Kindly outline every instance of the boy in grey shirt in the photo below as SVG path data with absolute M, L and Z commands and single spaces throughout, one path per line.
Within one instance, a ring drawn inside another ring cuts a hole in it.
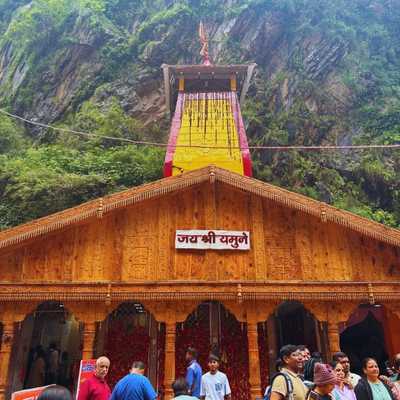
M 214 355 L 210 355 L 208 361 L 209 372 L 202 376 L 201 384 L 200 399 L 211 400 L 231 400 L 231 391 L 228 379 L 226 375 L 218 370 L 219 368 L 219 358 Z

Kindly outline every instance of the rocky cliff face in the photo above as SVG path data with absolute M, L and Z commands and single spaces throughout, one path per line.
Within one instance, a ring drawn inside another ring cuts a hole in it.
M 58 27 L 48 27 L 49 35 L 42 44 L 43 37 L 33 38 L 22 55 L 17 23 L 11 19 L 9 26 L 17 25 L 13 34 L 6 30 L 0 51 L 0 88 L 2 97 L 10 102 L 14 108 L 25 116 L 47 122 L 56 121 L 64 117 L 65 113 L 77 110 L 82 101 L 89 99 L 101 103 L 111 96 L 117 97 L 126 112 L 148 122 L 160 119 L 165 112 L 162 95 L 160 67 L 162 63 L 199 62 L 197 33 L 198 17 L 195 10 L 178 2 L 164 2 L 132 18 L 123 28 L 115 21 L 97 15 L 89 9 L 69 7 L 62 16 Z M 338 94 L 341 99 L 332 98 L 332 109 L 340 109 L 350 96 L 344 85 L 334 78 L 335 69 L 347 54 L 347 44 L 336 39 L 326 38 L 318 31 L 306 37 L 291 37 L 288 27 L 288 13 L 262 5 L 239 7 L 240 2 L 224 1 L 224 6 L 236 11 L 233 16 L 213 15 L 213 7 L 209 7 L 210 17 L 207 26 L 210 37 L 212 57 L 215 63 L 255 61 L 259 66 L 259 78 L 265 81 L 273 81 L 277 75 L 291 71 L 295 57 L 300 57 L 304 74 L 308 79 L 321 83 L 328 94 Z M 276 107 L 289 110 L 297 96 L 302 78 L 293 74 L 280 82 L 279 96 L 274 99 Z M 14 18 L 21 19 L 36 5 L 34 1 L 15 11 Z M 306 105 L 313 111 L 319 112 L 319 104 L 310 95 Z M 152 19 L 159 14 L 164 17 L 152 23 Z M 27 35 L 38 34 L 34 30 Z
M 83 105 L 88 103 L 105 112 L 117 103 L 125 115 L 138 121 L 145 126 L 141 136 L 153 135 L 163 142 L 168 134 L 160 67 L 162 63 L 199 63 L 197 29 L 200 19 L 204 20 L 209 33 L 212 59 L 216 63 L 258 63 L 257 71 L 244 111 L 251 143 L 264 144 L 344 144 L 370 142 L 395 143 L 399 138 L 400 51 L 398 43 L 400 21 L 399 2 L 391 0 L 357 0 L 350 4 L 346 1 L 286 0 L 175 0 L 139 1 L 117 0 L 21 0 L 14 2 L 3 0 L 0 4 L 2 38 L 0 42 L 0 98 L 10 109 L 28 118 L 43 122 L 73 124 L 81 114 Z M 392 153 L 273 153 L 265 151 L 252 154 L 259 177 L 393 225 L 399 224 L 400 214 L 394 205 L 399 197 L 399 156 Z M 384 186 L 390 205 L 377 191 Z M 31 136 L 40 135 L 41 131 L 29 129 Z

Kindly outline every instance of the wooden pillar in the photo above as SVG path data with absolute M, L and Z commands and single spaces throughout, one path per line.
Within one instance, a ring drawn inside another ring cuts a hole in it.
M 82 359 L 86 360 L 96 358 L 96 342 L 97 324 L 105 320 L 108 314 L 110 305 L 103 303 L 97 303 L 93 302 L 90 307 L 84 302 L 69 302 L 63 304 L 70 312 L 74 314 L 75 318 L 78 319 L 82 327 Z
M 86 360 L 94 358 L 94 348 L 96 332 L 96 322 L 85 322 L 83 327 L 83 336 L 82 359 Z
M 165 352 L 165 369 L 164 380 L 165 400 L 169 400 L 174 397 L 173 392 L 171 386 L 175 379 L 175 357 L 176 335 L 176 321 L 167 321 L 166 324 Z
M 248 345 L 249 363 L 249 378 L 250 388 L 251 400 L 261 397 L 261 385 L 260 364 L 260 360 L 258 344 L 258 337 L 257 322 L 252 321 L 248 321 L 247 326 Z
M 334 321 L 328 321 L 328 333 L 329 347 L 329 351 L 331 358 L 333 353 L 340 351 L 340 341 L 339 326 L 338 322 Z
M 7 387 L 9 382 L 9 368 L 12 348 L 13 344 L 14 336 L 14 322 L 5 322 L 3 325 L 3 331 L 1 339 L 0 347 L 0 400 L 5 400 L 6 398 Z

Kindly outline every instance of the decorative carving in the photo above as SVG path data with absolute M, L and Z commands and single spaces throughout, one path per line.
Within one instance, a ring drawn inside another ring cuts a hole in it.
M 64 304 L 65 308 L 72 313 L 81 322 L 85 324 L 89 323 L 90 324 L 102 321 L 108 316 L 109 306 L 106 305 L 104 301 L 105 295 L 102 301 L 90 304 L 89 308 L 86 302 L 65 302 Z
M 238 284 L 237 293 L 237 297 L 239 305 L 240 303 L 241 305 L 243 301 L 242 286 L 241 284 Z
M 304 307 L 311 312 L 316 319 L 321 322 L 323 321 L 327 321 L 328 319 L 328 309 L 329 305 L 326 304 L 328 303 L 322 302 L 303 302 Z
M 373 305 L 375 304 L 375 300 L 374 293 L 372 285 L 372 283 L 368 283 L 368 299 L 370 304 Z
M 158 241 L 157 245 L 158 249 L 158 257 L 154 275 L 160 280 L 168 278 L 170 267 L 170 232 L 169 234 L 170 227 L 169 212 L 166 204 L 161 203 L 161 207 L 159 207 L 158 212 Z
M 103 207 L 104 209 L 103 203 L 103 199 L 101 196 L 98 200 L 99 202 L 97 212 L 97 217 L 101 219 L 103 216 Z
M 24 302 L 9 302 L 0 304 L 0 322 L 3 322 L 5 325 L 10 324 L 21 322 L 30 314 L 33 313 L 39 304 L 39 302 L 33 301 L 35 302 L 26 301 Z
M 242 176 L 213 166 L 204 168 L 161 180 L 116 194 L 103 199 L 102 216 L 113 210 L 135 203 L 159 197 L 164 195 L 202 182 L 209 181 L 211 170 L 215 175 L 215 181 L 227 183 L 244 191 L 255 194 L 286 206 L 321 218 L 321 206 L 324 210 L 326 219 L 362 234 L 383 242 L 397 246 L 400 246 L 400 234 L 397 229 L 389 228 L 380 224 L 330 206 L 306 197 L 248 177 Z M 44 218 L 25 225 L 0 232 L 0 249 L 65 227 L 97 216 L 99 212 L 99 200 L 94 200 L 79 206 Z
M 338 323 L 345 322 L 349 319 L 353 311 L 358 307 L 359 303 L 357 302 L 331 302 L 327 304 L 328 322 L 334 322 Z
M 107 293 L 106 297 L 105 304 L 108 310 L 111 306 L 111 289 L 112 285 L 110 283 L 108 286 Z
M 352 312 L 358 305 L 354 303 L 329 303 L 326 305 L 328 328 L 328 335 L 330 354 L 340 351 L 340 341 L 339 324 L 347 321 L 350 316 Z
M 251 210 L 251 217 L 252 235 L 251 244 L 253 248 L 253 254 L 254 252 L 253 261 L 255 270 L 254 277 L 249 277 L 249 279 L 261 279 L 263 280 L 267 278 L 267 271 L 265 245 L 264 220 L 262 199 L 258 196 L 253 195 L 250 200 Z

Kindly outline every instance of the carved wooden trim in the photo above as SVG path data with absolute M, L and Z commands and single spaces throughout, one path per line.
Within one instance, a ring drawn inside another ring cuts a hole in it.
M 253 261 L 255 266 L 255 279 L 267 279 L 267 271 L 264 264 L 266 259 L 266 255 L 264 234 L 264 222 L 263 207 L 263 203 L 261 198 L 256 196 L 251 196 L 250 202 L 251 206 L 251 214 L 252 236 L 253 257 L 254 257 Z
M 37 308 L 42 301 L 25 301 L 21 302 L 9 301 L 2 302 L 0 293 L 0 322 L 7 323 L 11 323 L 22 322 L 28 315 L 33 313 Z
M 237 293 L 227 293 L 222 291 L 214 292 L 191 292 L 187 291 L 178 293 L 164 292 L 149 293 L 141 292 L 134 292 L 115 296 L 120 302 L 129 301 L 153 301 L 157 300 L 170 301 L 188 300 L 203 301 L 237 301 Z M 273 291 L 265 293 L 255 292 L 242 294 L 242 301 L 272 301 L 276 300 L 285 301 L 297 301 L 316 300 L 334 302 L 339 302 L 347 300 L 363 302 L 368 299 L 361 294 L 353 294 L 339 293 L 333 296 L 331 292 L 317 293 L 306 293 L 302 292 L 294 293 L 283 293 L 280 291 Z M 55 292 L 46 292 L 48 293 L 14 294 L 0 294 L 0 302 L 22 302 L 34 300 L 49 301 L 77 301 L 81 302 L 96 301 L 104 301 L 103 297 L 101 293 L 93 292 L 87 292 L 84 294 L 62 294 Z M 400 295 L 395 293 L 384 293 L 380 296 L 375 297 L 379 303 L 400 299 Z
M 77 320 L 86 324 L 91 324 L 97 322 L 104 321 L 110 311 L 110 307 L 106 304 L 101 302 L 92 303 L 89 308 L 85 302 L 68 302 L 64 302 L 65 308 L 74 315 Z
M 0 232 L 0 248 L 11 246 L 36 237 L 94 217 L 101 217 L 111 211 L 144 201 L 159 197 L 175 191 L 184 189 L 210 180 L 210 176 L 217 182 L 224 183 L 242 190 L 314 216 L 325 222 L 333 222 L 372 238 L 396 246 L 400 246 L 400 230 L 390 228 L 378 223 L 296 193 L 291 192 L 281 188 L 213 166 L 203 168 L 176 176 L 165 178 L 155 182 L 102 198 L 100 202 L 96 200 L 81 205 L 23 225 Z

